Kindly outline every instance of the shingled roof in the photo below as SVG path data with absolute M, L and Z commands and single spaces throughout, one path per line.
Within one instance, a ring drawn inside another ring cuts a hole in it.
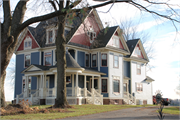
M 114 26 L 114 27 L 105 28 L 100 31 L 97 37 L 91 45 L 90 48 L 94 49 L 92 48 L 98 48 L 105 47 L 109 41 L 111 37 L 112 37 L 116 30 L 117 30 L 118 26 Z
M 135 48 L 137 44 L 140 39 L 131 39 L 133 40 L 129 40 L 126 42 L 128 47 L 130 51 L 130 57 Z
M 55 17 L 48 20 L 44 21 L 43 21 L 38 24 L 36 28 L 35 28 L 28 26 L 28 28 L 31 33 L 36 40 L 40 46 L 40 47 L 44 47 L 55 46 L 55 43 L 51 44 L 45 44 L 46 42 L 46 28 L 48 25 L 52 25 L 56 26 L 58 22 L 58 21 L 57 17 Z M 87 11 L 85 15 L 82 14 L 77 12 L 75 17 L 74 17 L 72 21 L 67 18 L 66 21 L 66 25 L 71 25 L 73 27 L 70 32 L 69 31 L 66 35 L 65 33 L 66 41 L 67 42 L 68 42 L 72 36 L 73 36 L 75 32 L 81 24 L 85 17 L 89 14 L 92 9 L 91 9 Z

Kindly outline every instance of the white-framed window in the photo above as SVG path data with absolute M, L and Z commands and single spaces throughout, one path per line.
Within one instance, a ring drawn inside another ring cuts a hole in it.
M 49 30 L 51 31 L 48 31 L 48 42 L 49 44 L 53 43 L 53 30 Z
M 25 54 L 24 57 L 24 66 L 25 68 L 30 66 L 31 62 L 31 54 Z
M 113 92 L 116 93 L 120 93 L 120 80 L 114 79 L 113 80 Z
M 119 68 L 119 59 L 118 55 L 114 55 L 113 64 L 114 68 Z
M 141 64 L 138 64 L 137 62 L 137 74 L 140 75 L 141 75 Z
M 136 91 L 138 92 L 142 92 L 143 90 L 143 84 L 141 83 L 136 83 Z
M 44 65 L 46 66 L 50 66 L 52 62 L 52 58 L 51 55 L 52 57 L 52 52 L 45 52 L 44 55 Z
M 89 67 L 89 60 L 90 62 L 89 54 L 85 54 L 85 66 L 88 67 Z
M 66 76 L 66 83 L 71 83 L 71 77 L 70 76 Z
M 107 65 L 107 53 L 102 53 L 101 56 L 101 65 L 102 67 L 106 67 Z
M 24 50 L 27 49 L 31 49 L 32 47 L 32 38 L 31 40 L 30 36 L 27 36 L 25 40 L 24 41 Z
M 138 46 L 137 48 L 136 46 L 135 50 L 135 54 L 139 56 L 141 56 L 141 51 Z
M 22 92 L 24 92 L 26 83 L 25 79 L 26 81 L 26 77 L 24 76 L 22 76 Z M 30 91 L 31 87 L 31 77 L 28 77 L 28 83 L 27 81 L 28 85 L 28 88 Z
M 87 34 L 89 37 L 90 43 L 92 43 L 96 37 L 96 33 L 93 29 L 92 26 L 89 30 L 88 32 L 87 30 Z
M 119 37 L 114 35 L 113 38 L 113 44 L 114 46 L 119 48 Z
M 92 67 L 96 67 L 97 65 L 97 55 L 96 54 L 92 54 Z
M 127 92 L 127 83 L 123 83 L 123 91 L 126 92 Z
M 47 77 L 46 78 L 46 88 L 49 88 L 49 78 L 50 80 L 49 76 Z

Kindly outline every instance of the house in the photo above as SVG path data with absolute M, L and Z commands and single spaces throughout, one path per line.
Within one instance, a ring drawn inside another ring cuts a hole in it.
M 152 104 L 152 81 L 155 81 L 146 75 L 146 66 L 149 61 L 140 39 L 130 40 L 126 42 L 123 37 L 122 32 L 119 26 L 104 28 L 96 11 L 93 9 L 86 12 L 87 16 L 82 16 L 81 14 L 77 13 L 73 20 L 69 23 L 68 17 L 66 21 L 65 36 L 67 41 L 66 48 L 66 59 L 67 63 L 66 74 L 67 99 L 70 104 L 97 104 L 101 105 L 106 104 Z M 14 97 L 16 103 L 23 99 L 28 100 L 33 104 L 54 104 L 56 96 L 57 80 L 56 52 L 55 39 L 57 32 L 57 18 L 53 18 L 49 20 L 40 22 L 35 28 L 31 27 L 27 27 L 20 35 L 18 44 L 15 51 L 16 57 L 16 71 Z M 84 23 L 81 22 L 83 17 Z

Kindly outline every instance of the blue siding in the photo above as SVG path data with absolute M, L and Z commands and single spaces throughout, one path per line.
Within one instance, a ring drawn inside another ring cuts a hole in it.
M 41 52 L 41 65 L 44 65 L 44 52 Z
M 54 75 L 49 75 L 50 79 L 49 80 L 49 88 L 53 88 L 54 86 Z
M 52 52 L 52 61 L 51 65 L 53 66 L 53 49 Z
M 82 67 L 85 67 L 85 52 L 78 51 L 77 58 L 78 56 L 78 60 L 77 60 L 79 65 Z
M 31 64 L 34 64 L 39 65 L 39 52 L 33 52 L 35 53 L 31 53 Z
M 31 77 L 31 88 L 32 90 L 36 90 L 37 86 L 37 77 Z
M 108 67 L 100 67 L 100 72 L 106 73 L 106 75 L 102 75 L 102 77 L 108 77 Z
M 24 54 L 19 54 L 21 55 L 16 55 L 16 66 L 15 70 L 16 68 L 15 73 L 16 73 L 15 78 L 15 87 L 14 91 L 15 89 L 14 93 L 14 97 L 15 99 L 16 95 L 21 94 L 22 90 L 22 76 L 23 76 L 25 75 L 20 73 L 25 69 L 24 66 Z
M 123 62 L 124 66 L 124 76 L 131 78 L 130 77 L 130 62 L 126 61 Z

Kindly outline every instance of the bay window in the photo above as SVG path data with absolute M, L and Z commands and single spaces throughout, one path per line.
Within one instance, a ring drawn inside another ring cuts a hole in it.
M 120 81 L 118 80 L 113 80 L 113 92 L 120 93 L 120 88 L 119 90 L 120 85 Z

